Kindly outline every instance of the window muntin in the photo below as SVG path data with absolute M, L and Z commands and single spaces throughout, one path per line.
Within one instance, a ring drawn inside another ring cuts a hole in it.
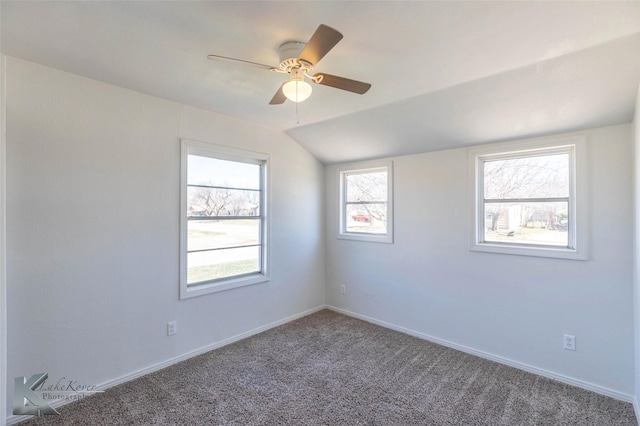
M 181 298 L 267 281 L 266 268 L 266 156 L 242 151 L 189 141 L 183 141 L 183 175 L 181 255 Z
M 584 181 L 584 163 L 577 167 L 578 159 L 584 157 L 584 142 L 580 136 L 554 140 L 538 141 L 520 144 L 496 144 L 470 150 L 470 167 L 475 180 L 473 184 L 473 232 L 471 250 L 515 254 L 576 259 L 586 259 L 585 205 L 586 199 L 584 188 L 578 191 L 578 181 Z
M 392 167 L 390 162 L 365 163 L 352 167 L 347 165 L 340 168 L 340 228 L 339 237 L 343 238 L 369 241 L 392 242 L 392 210 L 391 206 L 392 196 Z

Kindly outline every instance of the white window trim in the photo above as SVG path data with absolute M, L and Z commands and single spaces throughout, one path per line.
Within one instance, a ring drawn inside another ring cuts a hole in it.
M 340 239 L 393 244 L 393 162 L 389 160 L 376 160 L 372 161 L 344 164 L 337 167 L 339 198 L 339 208 L 338 233 L 337 238 Z M 346 203 L 344 189 L 344 176 L 349 173 L 354 173 L 372 171 L 377 169 L 387 171 L 387 230 L 386 234 L 355 233 L 346 231 L 345 214 L 345 207 Z
M 180 299 L 184 299 L 227 290 L 269 281 L 269 219 L 270 215 L 269 205 L 269 155 L 208 143 L 185 139 L 181 139 L 181 169 L 180 232 Z M 224 279 L 188 286 L 187 281 L 187 158 L 189 154 L 214 157 L 220 159 L 249 163 L 263 164 L 263 193 L 262 204 L 263 212 L 262 241 L 263 245 L 262 258 L 262 271 L 257 273 Z
M 468 149 L 468 168 L 470 219 L 470 250 L 484 252 L 578 260 L 588 260 L 588 221 L 587 161 L 586 142 L 584 136 L 574 136 L 538 139 L 519 142 L 510 142 L 485 145 L 474 148 Z M 574 153 L 570 157 L 570 175 L 569 210 L 574 214 L 574 220 L 570 221 L 570 242 L 571 248 L 527 245 L 505 244 L 493 242 L 484 242 L 484 216 L 483 205 L 484 189 L 481 162 L 487 158 L 496 159 L 503 157 L 510 157 L 538 150 L 549 150 L 572 147 Z

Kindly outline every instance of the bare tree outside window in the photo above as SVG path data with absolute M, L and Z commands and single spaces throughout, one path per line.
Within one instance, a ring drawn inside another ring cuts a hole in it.
M 588 260 L 588 200 L 589 194 L 587 186 L 588 166 L 586 159 L 587 143 L 583 135 L 571 135 L 562 137 L 482 145 L 468 149 L 468 160 L 470 206 L 472 215 L 470 247 L 472 251 L 577 260 Z
M 182 139 L 181 145 L 180 232 L 180 299 L 184 299 L 261 283 L 269 282 L 268 252 L 268 220 L 267 216 L 269 155 L 221 145 Z
M 568 247 L 569 189 L 569 153 L 553 153 L 544 155 L 532 155 L 519 157 L 483 161 L 484 203 L 484 240 L 489 241 L 558 246 Z
M 190 216 L 255 216 L 259 214 L 258 210 L 259 206 L 259 191 L 255 190 L 239 190 L 227 187 L 225 182 L 220 186 L 215 186 L 215 183 L 211 182 L 207 185 L 197 186 L 192 186 L 188 188 L 188 207 Z
M 261 222 L 261 190 L 260 165 L 219 159 L 218 158 L 188 155 L 187 204 L 187 281 L 188 285 L 229 277 L 259 272 L 261 268 L 262 235 Z
M 337 238 L 341 239 L 392 244 L 393 240 L 393 162 L 388 160 L 374 160 L 363 162 L 340 165 L 336 169 L 340 185 L 340 193 L 339 226 Z
M 371 233 L 385 234 L 387 231 L 387 212 L 388 174 L 386 170 L 381 171 L 346 173 L 344 177 L 345 205 L 344 214 L 345 227 L 347 232 Z

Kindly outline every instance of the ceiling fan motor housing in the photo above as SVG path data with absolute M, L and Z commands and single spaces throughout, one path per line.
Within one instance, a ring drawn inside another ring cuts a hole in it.
M 290 41 L 282 44 L 278 49 L 280 63 L 279 68 L 283 71 L 288 72 L 292 69 L 296 68 L 311 69 L 313 65 L 303 61 L 299 61 L 298 58 L 300 54 L 306 45 L 304 42 Z

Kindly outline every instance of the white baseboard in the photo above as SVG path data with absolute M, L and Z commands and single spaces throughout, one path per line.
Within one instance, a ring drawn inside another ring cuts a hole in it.
M 103 391 L 115 386 L 154 372 L 188 359 L 233 343 L 287 323 L 314 313 L 327 308 L 324 304 L 317 307 L 279 320 L 265 325 L 197 349 L 176 357 L 151 365 L 97 385 L 95 391 Z M 12 415 L 7 418 L 7 425 L 12 425 L 24 420 L 32 418 L 34 416 L 24 416 Z M 61 399 L 50 404 L 51 407 L 56 408 L 70 403 Z
M 633 404 L 635 414 L 640 426 L 640 403 L 636 397 L 604 387 L 576 379 L 560 374 L 461 345 L 390 323 L 329 305 L 322 305 L 317 307 L 282 319 L 209 345 L 200 348 L 162 362 L 151 365 L 111 380 L 102 383 L 97 386 L 96 390 L 103 391 L 114 386 L 127 382 L 196 356 L 252 336 L 322 310 L 327 309 L 374 324 L 470 354 L 565 383 Z M 7 425 L 12 425 L 32 417 L 12 415 L 7 418 Z M 50 405 L 54 408 L 66 405 L 66 401 L 58 401 Z
M 506 365 L 535 374 L 610 397 L 615 399 L 634 404 L 634 408 L 636 411 L 636 418 L 640 419 L 638 414 L 639 408 L 636 403 L 636 399 L 634 396 L 601 386 L 570 377 L 554 372 L 523 363 L 482 351 L 478 350 L 403 327 L 343 309 L 328 305 L 326 308 L 342 314 L 406 334 L 463 352 Z

